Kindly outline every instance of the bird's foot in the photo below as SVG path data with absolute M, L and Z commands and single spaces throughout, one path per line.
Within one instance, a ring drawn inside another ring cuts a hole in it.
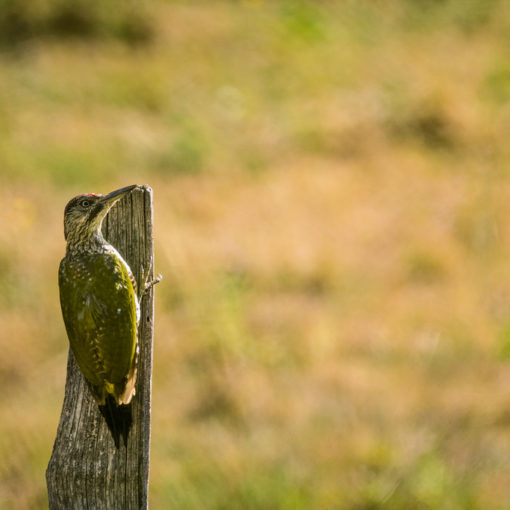
M 163 277 L 161 274 L 158 274 L 155 278 L 148 282 L 146 281 L 142 292 L 142 296 L 146 294 L 153 286 L 161 281 Z
M 139 300 L 156 284 L 161 281 L 163 275 L 159 274 L 154 279 L 150 280 L 150 274 L 152 270 L 153 265 L 152 258 L 150 264 L 146 271 L 142 268 L 142 280 L 143 284 L 140 287 L 139 296 Z

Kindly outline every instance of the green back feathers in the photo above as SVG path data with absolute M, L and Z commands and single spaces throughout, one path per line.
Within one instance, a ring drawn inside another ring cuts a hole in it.
M 136 375 L 137 323 L 137 299 L 125 261 L 114 251 L 103 253 L 82 253 L 77 256 L 66 256 L 60 264 L 59 277 L 60 298 L 64 321 L 71 346 L 79 367 L 86 379 L 97 401 L 102 404 L 107 393 L 113 394 L 118 403 L 128 403 L 134 392 L 134 380 Z

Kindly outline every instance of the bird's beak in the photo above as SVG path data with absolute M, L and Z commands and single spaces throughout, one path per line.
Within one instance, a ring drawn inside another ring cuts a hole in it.
M 120 198 L 134 189 L 137 188 L 137 185 L 132 185 L 116 190 L 108 194 L 101 198 L 100 203 L 109 208 Z

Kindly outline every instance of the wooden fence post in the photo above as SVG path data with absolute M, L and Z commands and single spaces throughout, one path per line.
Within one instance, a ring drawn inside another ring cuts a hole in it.
M 135 396 L 132 402 L 132 423 L 126 444 L 122 441 L 116 446 L 109 429 L 78 368 L 73 355 L 69 350 L 65 396 L 56 438 L 46 474 L 49 504 L 50 510 L 146 510 L 148 506 L 148 489 L 152 364 L 153 317 L 154 310 L 153 288 L 142 298 L 139 331 L 140 354 Z M 153 277 L 152 190 L 147 186 L 141 186 L 115 204 L 105 219 L 103 226 L 103 235 L 124 257 L 140 285 L 143 272 L 150 271 L 149 278 Z

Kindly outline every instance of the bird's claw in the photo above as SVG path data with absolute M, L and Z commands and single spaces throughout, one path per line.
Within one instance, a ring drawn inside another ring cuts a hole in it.
M 149 282 L 145 282 L 144 288 L 142 292 L 142 296 L 146 294 L 153 286 L 161 281 L 163 277 L 161 274 L 158 274 L 154 279 Z
M 153 266 L 152 257 L 151 258 L 150 265 L 146 272 L 142 265 L 142 279 L 143 283 L 140 287 L 139 301 L 155 284 L 162 280 L 162 275 L 158 274 L 155 278 L 149 281 L 151 271 Z

